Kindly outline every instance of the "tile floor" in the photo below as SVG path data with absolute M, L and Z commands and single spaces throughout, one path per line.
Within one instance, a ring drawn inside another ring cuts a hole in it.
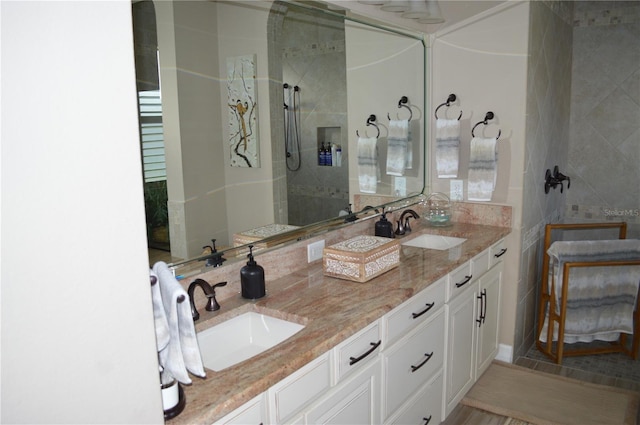
M 563 358 L 562 366 L 558 366 L 533 346 L 525 356 L 517 359 L 514 363 L 525 367 L 566 376 L 591 382 L 640 392 L 640 360 L 634 360 L 626 354 L 621 353 L 601 354 L 585 356 L 573 356 Z
M 625 389 L 640 392 L 640 360 L 633 360 L 628 355 L 618 353 L 568 357 L 563 360 L 563 365 L 557 365 L 540 352 L 533 346 L 524 357 L 520 357 L 515 360 L 514 364 L 547 373 L 560 375 L 592 383 L 611 386 Z M 486 412 L 466 406 L 458 405 L 441 425 L 506 425 L 510 422 L 508 418 Z M 640 423 L 639 419 L 636 423 Z

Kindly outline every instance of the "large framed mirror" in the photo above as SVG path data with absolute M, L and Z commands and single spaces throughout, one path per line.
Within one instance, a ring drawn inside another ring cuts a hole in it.
M 135 45 L 143 156 L 145 164 L 145 196 L 150 247 L 171 252 L 171 262 L 202 262 L 204 246 L 213 246 L 228 259 L 235 257 L 239 245 L 267 240 L 284 243 L 343 225 L 372 212 L 353 211 L 355 196 L 368 194 L 390 202 L 422 193 L 425 182 L 425 46 L 422 35 L 372 22 L 349 11 L 347 1 L 335 4 L 303 1 L 145 1 L 133 2 Z M 392 164 L 397 164 L 394 125 L 407 121 L 407 145 L 399 172 Z M 362 148 L 368 139 L 375 139 L 377 168 L 366 167 L 372 164 Z M 363 185 L 363 176 L 373 174 L 373 184 Z

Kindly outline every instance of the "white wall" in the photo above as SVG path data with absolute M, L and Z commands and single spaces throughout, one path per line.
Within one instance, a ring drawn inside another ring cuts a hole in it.
M 210 244 L 210 239 L 215 238 L 220 248 L 233 244 L 233 233 L 273 223 L 273 211 L 263 208 L 247 208 L 248 202 L 257 206 L 271 205 L 273 201 L 268 80 L 267 21 L 270 2 L 245 1 L 232 3 L 192 1 L 162 1 L 154 1 L 158 26 L 158 41 L 160 54 L 163 113 L 167 167 L 172 256 L 180 258 L 192 258 L 202 253 L 202 246 Z M 230 167 L 227 85 L 227 58 L 251 54 L 256 55 L 259 144 L 260 167 Z
M 398 102 L 403 95 L 408 97 L 412 113 L 411 124 L 414 164 L 417 158 L 423 159 L 423 145 L 426 114 L 422 107 L 425 103 L 424 74 L 420 71 L 425 67 L 424 46 L 421 40 L 413 39 L 348 21 L 345 27 L 347 56 L 347 85 L 351 94 L 348 98 L 349 190 L 351 201 L 354 194 L 360 193 L 357 151 L 358 138 L 356 131 L 363 137 L 376 137 L 377 131 L 373 126 L 366 127 L 366 119 L 373 113 L 376 117 L 380 132 L 378 143 L 378 162 L 380 166 L 380 180 L 377 186 L 377 194 L 395 196 L 395 177 L 386 174 L 387 141 L 389 121 L 387 114 L 393 119 L 407 119 L 411 116 L 406 108 L 398 108 Z M 405 171 L 407 194 L 420 193 L 423 189 L 424 171 L 413 168 Z
M 232 4 L 222 2 L 218 3 L 219 64 L 220 78 L 220 103 L 222 130 L 218 133 L 224 147 L 225 164 L 229 163 L 230 152 L 229 139 L 227 85 L 227 57 L 256 54 L 256 81 L 258 108 L 257 117 L 258 119 L 260 168 L 232 167 L 225 165 L 226 191 L 226 210 L 230 242 L 234 233 L 274 223 L 273 205 L 273 179 L 270 122 L 271 118 L 270 113 L 268 65 L 267 26 L 268 12 L 271 7 L 271 1 L 257 1 L 250 0 Z M 280 140 L 274 143 L 284 143 Z
M 131 10 L 130 1 L 70 2 L 1 2 L 2 53 L 2 200 L 1 421 L 5 423 L 157 423 L 163 422 L 148 274 L 134 73 Z M 98 97 L 102 101 L 89 104 L 88 100 Z
M 463 178 L 466 199 L 468 156 L 471 129 L 478 121 L 482 121 L 487 111 L 494 112 L 495 118 L 485 130 L 481 124 L 476 130 L 475 135 L 497 135 L 498 129 L 503 131 L 498 143 L 498 181 L 491 203 L 512 205 L 512 232 L 506 239 L 508 251 L 505 270 L 501 311 L 502 316 L 500 342 L 512 346 L 516 313 L 519 267 L 520 238 L 525 147 L 529 11 L 529 2 L 509 2 L 436 34 L 432 46 L 432 110 L 445 101 L 450 93 L 455 93 L 459 99 L 455 109 L 449 112 L 448 118 L 457 117 L 460 109 L 464 112 L 461 121 L 461 161 L 459 178 Z M 449 179 L 437 179 L 435 173 L 435 156 L 432 145 L 431 182 L 433 191 L 449 192 Z M 434 117 L 429 124 L 434 138 Z M 444 106 L 439 112 L 439 116 L 444 116 L 445 110 Z

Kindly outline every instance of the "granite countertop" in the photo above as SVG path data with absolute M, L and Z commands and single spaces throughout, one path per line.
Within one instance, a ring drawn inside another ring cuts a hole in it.
M 510 233 L 510 228 L 457 223 L 441 228 L 415 226 L 413 232 L 403 237 L 401 243 L 423 233 L 437 234 L 466 238 L 454 255 L 444 251 L 401 246 L 399 266 L 365 283 L 361 283 L 323 276 L 322 261 L 313 262 L 301 270 L 278 279 L 266 282 L 267 296 L 255 302 L 244 300 L 239 295 L 221 302 L 222 309 L 217 312 L 200 311 L 201 317 L 195 328 L 199 331 L 248 311 L 261 312 L 303 324 L 304 328 L 286 341 L 252 358 L 219 372 L 208 370 L 205 380 L 193 376 L 193 385 L 183 386 L 186 398 L 186 409 L 167 424 L 210 424 L 237 408 L 376 320 Z

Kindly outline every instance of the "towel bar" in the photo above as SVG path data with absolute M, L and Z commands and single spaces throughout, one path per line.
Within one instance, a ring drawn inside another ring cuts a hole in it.
M 555 275 L 550 278 L 550 256 L 547 251 L 552 244 L 552 230 L 574 230 L 618 229 L 618 239 L 626 239 L 626 222 L 612 222 L 610 223 L 547 224 L 545 228 L 542 279 L 538 304 L 538 322 L 536 328 L 536 346 L 544 354 L 558 364 L 562 362 L 564 356 L 622 352 L 637 360 L 640 343 L 640 310 L 636 304 L 632 319 L 634 324 L 632 334 L 620 333 L 619 339 L 603 347 L 590 345 L 569 349 L 564 346 L 565 325 L 567 306 L 568 290 L 568 278 L 571 268 L 590 267 L 640 265 L 640 259 L 629 259 L 594 262 L 565 262 L 564 267 L 562 282 L 555 282 Z M 556 285 L 561 285 L 562 297 L 556 297 Z M 546 332 L 546 341 L 541 341 L 542 332 Z M 557 342 L 553 335 L 557 326 Z M 628 340 L 631 336 L 631 348 L 628 347 Z M 544 328 L 548 319 L 546 331 Z
M 376 115 L 372 114 L 367 118 L 366 122 L 366 126 L 373 126 L 375 127 L 377 131 L 377 135 L 376 138 L 379 138 L 380 134 L 380 130 L 378 126 L 375 122 L 377 119 Z M 358 130 L 356 130 L 356 135 L 360 138 Z
M 474 132 L 475 128 L 479 125 L 482 124 L 486 126 L 487 124 L 488 126 L 488 121 L 493 119 L 494 118 L 494 114 L 492 111 L 488 111 L 485 116 L 484 120 L 480 121 L 474 125 L 474 126 L 471 131 L 472 137 L 475 137 Z M 501 134 L 501 130 L 499 129 L 498 135 L 496 136 L 496 140 L 498 140 L 499 139 Z
M 408 101 L 408 97 L 406 96 L 402 96 L 398 102 L 398 108 L 405 108 L 409 111 L 410 115 L 407 121 L 411 121 L 412 117 L 412 112 L 411 108 L 407 105 Z M 389 113 L 387 113 L 387 116 L 390 121 L 391 119 Z
M 443 106 L 450 107 L 451 103 L 456 101 L 457 98 L 455 94 L 454 95 L 453 93 L 448 96 L 447 101 L 439 105 L 435 110 L 434 115 L 437 120 L 438 118 L 437 113 L 439 109 Z M 462 116 L 463 112 L 461 110 L 459 116 L 456 120 L 460 120 Z

